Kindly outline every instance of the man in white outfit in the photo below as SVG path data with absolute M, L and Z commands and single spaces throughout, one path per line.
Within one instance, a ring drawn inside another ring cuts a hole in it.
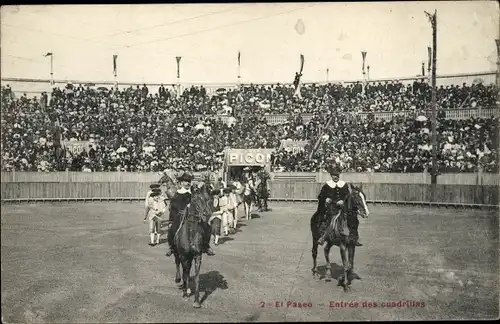
M 167 207 L 163 199 L 161 199 L 161 189 L 154 189 L 150 195 L 147 206 L 147 211 L 144 220 L 145 223 L 147 219 L 149 223 L 149 230 L 150 240 L 149 245 L 154 246 L 159 243 L 160 238 L 161 218 L 167 211 Z

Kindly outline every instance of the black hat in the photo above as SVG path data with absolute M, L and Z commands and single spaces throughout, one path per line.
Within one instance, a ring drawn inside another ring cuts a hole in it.
M 220 190 L 216 189 L 214 190 L 212 190 L 211 194 L 214 195 L 220 195 L 221 191 L 220 193 Z
M 151 184 L 150 187 L 152 189 L 160 188 L 161 187 L 160 184 Z
M 332 175 L 340 175 L 342 171 L 340 167 L 336 165 L 328 165 L 326 168 L 327 172 Z
M 235 190 L 236 188 L 237 187 L 233 184 L 229 185 L 229 187 L 231 190 Z
M 151 197 L 159 196 L 161 192 L 159 191 L 153 191 L 150 196 Z
M 180 181 L 191 182 L 192 180 L 192 176 L 186 172 L 181 175 L 182 176 L 177 177 L 177 180 Z
M 231 193 L 231 188 L 227 187 L 228 188 L 224 188 L 223 191 L 225 193 Z
M 153 191 L 151 192 L 160 193 L 162 192 L 160 188 L 155 188 L 151 190 Z

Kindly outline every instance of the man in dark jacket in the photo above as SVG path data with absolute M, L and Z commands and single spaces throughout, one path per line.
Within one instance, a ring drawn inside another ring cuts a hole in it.
M 181 215 L 191 202 L 191 192 L 190 188 L 192 179 L 192 176 L 186 173 L 185 173 L 176 179 L 179 181 L 181 187 L 177 191 L 173 197 L 171 201 L 170 206 L 169 218 L 171 225 L 168 231 L 168 239 L 169 249 L 166 254 L 166 256 L 171 256 L 173 252 L 174 241 L 174 237 L 180 225 L 181 221 Z M 215 254 L 208 244 L 206 243 L 204 253 L 210 256 L 215 255 Z
M 317 212 L 322 214 L 323 216 L 326 211 L 325 206 L 327 199 L 337 206 L 338 209 L 342 208 L 345 200 L 349 194 L 349 189 L 347 183 L 343 181 L 340 181 L 340 177 L 341 171 L 339 167 L 330 165 L 326 168 L 333 180 L 328 180 L 322 188 L 318 197 L 318 205 Z M 358 228 L 359 222 L 356 215 L 354 222 L 354 217 L 348 217 L 348 226 L 350 231 L 352 231 L 352 235 L 355 240 L 356 246 L 362 246 L 362 244 L 358 242 L 359 237 L 358 232 Z M 330 234 L 331 226 L 328 226 L 323 235 L 318 241 L 318 244 L 323 245 L 326 237 Z M 356 212 L 354 211 L 346 211 L 349 212 Z M 353 222 L 350 221 L 352 218 Z

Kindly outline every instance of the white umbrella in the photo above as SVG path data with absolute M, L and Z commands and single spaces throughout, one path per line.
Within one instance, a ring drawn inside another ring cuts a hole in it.
M 128 149 L 124 147 L 121 147 L 117 149 L 116 152 L 119 153 L 127 152 L 128 150 Z
M 418 116 L 417 118 L 416 116 L 416 121 L 419 121 L 424 122 L 428 120 L 427 117 L 423 116 Z

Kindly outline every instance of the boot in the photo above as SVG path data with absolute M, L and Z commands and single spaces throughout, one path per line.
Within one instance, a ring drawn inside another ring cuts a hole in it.
M 160 234 L 158 233 L 156 233 L 156 239 L 155 244 L 159 244 L 160 242 Z
M 209 246 L 207 246 L 204 251 L 204 253 L 205 253 L 210 256 L 216 255 L 215 254 L 211 247 Z
M 355 234 L 354 235 L 354 245 L 357 246 L 362 246 L 364 245 L 359 242 L 359 235 L 356 227 L 354 230 L 353 230 Z
M 155 235 L 154 233 L 150 233 L 150 241 L 149 245 L 152 246 L 156 245 L 155 244 Z
M 364 245 L 359 242 L 359 237 L 356 237 L 354 240 L 354 245 L 357 246 L 362 246 Z
M 218 246 L 219 237 L 220 236 L 216 235 L 215 236 L 214 242 L 215 246 Z

